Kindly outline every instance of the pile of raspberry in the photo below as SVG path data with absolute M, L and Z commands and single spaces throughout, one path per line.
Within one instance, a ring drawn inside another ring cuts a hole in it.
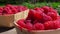
M 29 13 L 26 19 L 21 19 L 17 21 L 17 24 L 21 27 L 19 28 L 24 28 L 28 30 L 49 30 L 56 29 L 60 28 L 60 17 L 57 11 L 58 10 L 53 9 L 52 7 L 44 6 L 42 7 L 37 7 L 33 9 L 30 9 Z
M 4 15 L 11 14 L 15 14 L 19 12 L 24 11 L 28 9 L 27 7 L 20 5 L 21 6 L 10 5 L 12 4 L 8 4 L 2 7 L 0 7 L 0 15 Z

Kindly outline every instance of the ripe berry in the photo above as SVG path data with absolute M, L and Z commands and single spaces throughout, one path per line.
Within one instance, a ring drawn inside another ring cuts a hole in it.
M 1 16 L 3 14 L 1 13 L 0 13 Z
M 40 23 L 35 23 L 34 25 L 34 29 L 37 30 L 44 30 L 44 25 Z
M 0 13 L 4 12 L 3 11 L 3 7 L 0 7 Z
M 60 28 L 60 21 L 56 21 L 58 20 L 54 21 L 54 27 L 55 29 Z
M 38 8 L 43 12 L 45 11 L 41 8 Z
M 51 21 L 53 19 L 51 17 L 45 14 L 43 14 L 43 18 L 41 18 L 45 21 Z
M 15 14 L 18 12 L 17 9 L 13 8 L 11 9 L 14 15 Z
M 19 12 L 22 11 L 26 10 L 28 8 L 24 6 L 18 6 L 18 10 Z
M 54 29 L 54 25 L 53 21 L 48 21 L 44 23 L 45 29 L 48 29 L 46 30 L 50 29 Z
M 33 13 L 34 15 L 34 19 L 40 20 L 42 17 L 43 12 L 40 10 L 35 11 Z
M 31 23 L 31 20 L 26 20 L 23 22 L 27 23 Z
M 32 24 L 27 22 L 26 24 L 26 28 L 29 30 L 32 30 L 33 29 L 33 25 Z
M 43 6 L 42 9 L 44 10 L 44 14 L 45 13 L 49 12 L 49 7 L 47 6 Z
M 13 14 L 10 8 L 8 7 L 4 7 L 3 12 L 3 13 L 8 14 Z
M 34 14 L 35 10 L 31 9 L 30 9 L 27 19 L 30 20 L 34 20 Z
M 49 21 L 44 23 L 45 29 L 55 29 L 60 28 L 60 22 L 58 21 Z
M 54 20 L 58 19 L 57 18 L 57 14 L 56 14 L 52 12 L 48 12 L 47 15 L 49 16 Z
M 16 24 L 20 25 L 20 26 L 25 28 L 26 26 L 25 22 L 24 24 L 24 19 L 22 19 L 16 22 L 18 23 Z

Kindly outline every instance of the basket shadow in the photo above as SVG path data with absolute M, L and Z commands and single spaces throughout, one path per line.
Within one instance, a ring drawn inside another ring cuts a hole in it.
M 7 27 L 0 27 L 0 33 L 13 29 L 14 27 L 9 28 Z

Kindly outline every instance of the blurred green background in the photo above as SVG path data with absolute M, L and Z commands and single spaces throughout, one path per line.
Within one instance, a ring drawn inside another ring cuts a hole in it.
M 59 14 L 60 14 L 60 0 L 0 0 L 0 6 L 5 6 L 3 5 L 8 4 L 19 5 L 23 5 L 28 7 L 29 8 L 39 7 L 44 6 L 50 6 L 54 8 L 55 9 L 57 9 Z

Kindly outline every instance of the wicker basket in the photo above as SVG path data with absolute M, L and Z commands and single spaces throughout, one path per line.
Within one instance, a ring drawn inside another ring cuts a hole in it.
M 13 27 L 15 25 L 13 24 L 15 20 L 16 22 L 18 20 L 22 18 L 20 17 L 22 17 L 26 18 L 24 17 L 25 15 L 26 16 L 25 13 L 27 14 L 28 11 L 29 13 L 29 9 L 27 9 L 27 10 L 19 12 L 19 13 L 7 15 L 0 15 L 0 28 L 1 26 L 6 27 Z M 23 15 L 24 15 L 24 16 L 21 16 Z
M 14 24 L 17 32 L 17 34 L 60 34 L 60 27 L 59 29 L 51 30 L 36 30 L 28 31 L 28 30 L 24 28 L 20 29 L 20 27 L 16 22 L 15 20 Z M 27 14 L 26 16 L 25 16 L 20 19 L 26 19 Z M 22 14 L 22 16 L 23 16 L 23 15 Z M 25 18 L 24 18 L 24 17 L 25 17 Z

